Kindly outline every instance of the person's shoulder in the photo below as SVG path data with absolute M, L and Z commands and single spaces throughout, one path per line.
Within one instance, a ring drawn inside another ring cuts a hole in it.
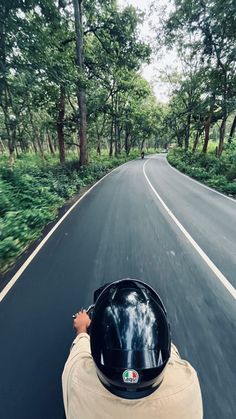
M 201 391 L 197 373 L 192 365 L 187 361 L 181 358 L 176 347 L 173 346 L 171 352 L 171 356 L 166 368 L 163 381 L 161 385 L 153 395 L 157 403 L 159 399 L 168 411 L 170 410 L 168 417 L 176 417 L 175 410 L 178 414 L 178 417 L 184 418 L 199 419 L 203 419 L 203 412 Z
M 164 377 L 163 381 L 157 394 L 159 393 L 159 396 L 170 396 L 178 393 L 185 392 L 190 392 L 199 391 L 199 383 L 197 374 L 193 366 L 187 361 L 181 358 L 177 349 L 173 344 L 171 350 L 171 356 L 165 370 Z

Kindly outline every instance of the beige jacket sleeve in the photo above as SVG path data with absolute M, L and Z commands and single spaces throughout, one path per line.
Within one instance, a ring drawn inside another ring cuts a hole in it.
M 62 380 L 63 398 L 66 417 L 68 416 L 68 398 L 69 390 L 68 386 L 70 382 L 70 376 L 79 360 L 87 357 L 92 358 L 91 354 L 90 343 L 90 336 L 86 333 L 80 333 L 75 339 L 72 344 L 69 356 L 64 367 L 62 376 Z

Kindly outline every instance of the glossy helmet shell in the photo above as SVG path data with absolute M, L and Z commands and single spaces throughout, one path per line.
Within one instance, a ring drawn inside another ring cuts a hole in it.
M 147 396 L 156 390 L 161 381 L 162 373 L 169 359 L 171 342 L 169 325 L 165 308 L 160 298 L 154 289 L 142 281 L 130 279 L 122 279 L 106 286 L 99 295 L 95 303 L 90 331 L 92 357 L 96 365 L 98 377 L 104 386 L 112 393 L 122 398 L 131 399 L 141 398 Z

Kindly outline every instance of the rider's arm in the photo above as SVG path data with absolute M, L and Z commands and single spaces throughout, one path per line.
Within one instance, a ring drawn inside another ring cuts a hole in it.
M 75 360 L 75 358 L 87 356 L 91 356 L 90 343 L 90 337 L 87 332 L 88 329 L 90 325 L 91 321 L 88 315 L 85 310 L 83 312 L 79 312 L 74 320 L 74 328 L 76 329 L 77 335 L 72 344 L 70 353 L 66 363 L 65 368 Z
M 71 347 L 71 351 L 68 359 L 67 362 L 71 360 L 76 356 L 82 355 L 81 356 L 91 355 L 90 344 L 90 338 L 87 332 L 90 325 L 91 321 L 88 315 L 84 309 L 84 311 L 80 311 L 76 316 L 74 320 L 74 327 L 77 333 L 77 336 L 73 342 Z
M 87 332 L 90 322 L 89 316 L 84 312 L 80 312 L 76 317 L 74 321 L 74 326 L 77 332 L 77 335 L 72 344 L 70 353 L 64 367 L 62 377 L 63 397 L 66 416 L 67 418 L 68 408 L 68 394 L 70 393 L 71 383 L 73 373 L 76 369 L 80 362 L 87 358 L 87 359 L 91 358 L 92 360 L 90 345 L 90 337 Z

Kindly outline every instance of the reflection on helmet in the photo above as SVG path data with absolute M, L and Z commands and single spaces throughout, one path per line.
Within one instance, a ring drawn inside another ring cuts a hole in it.
M 148 285 L 141 281 L 128 279 L 124 279 L 110 284 L 103 289 L 96 302 L 90 331 L 92 355 L 96 365 L 98 377 L 104 386 L 111 392 L 121 397 L 131 399 L 145 397 L 152 393 L 158 386 L 162 379 L 162 373 L 168 361 L 170 354 L 170 331 L 165 308 L 158 294 Z

